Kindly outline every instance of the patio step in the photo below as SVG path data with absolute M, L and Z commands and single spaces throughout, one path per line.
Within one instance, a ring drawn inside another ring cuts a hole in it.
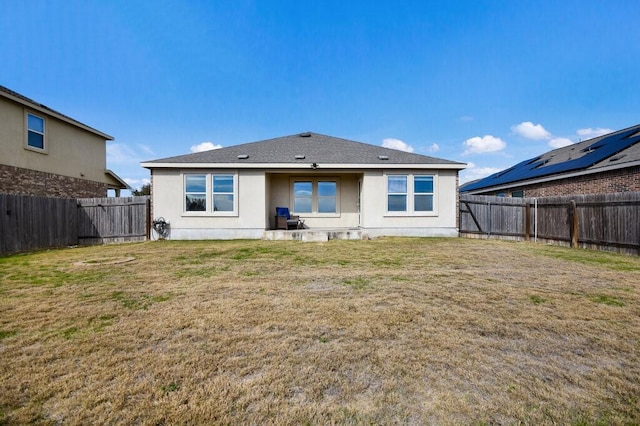
M 264 240 L 294 240 L 306 242 L 326 242 L 333 239 L 344 240 L 361 240 L 366 238 L 362 230 L 358 229 L 329 229 L 325 230 L 319 229 L 305 229 L 303 230 L 269 230 L 264 232 L 263 237 Z

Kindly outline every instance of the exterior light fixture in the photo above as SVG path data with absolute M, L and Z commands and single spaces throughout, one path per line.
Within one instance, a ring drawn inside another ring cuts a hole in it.
M 311 168 L 313 169 L 317 169 L 319 167 L 317 163 L 316 164 L 315 162 L 311 164 Z

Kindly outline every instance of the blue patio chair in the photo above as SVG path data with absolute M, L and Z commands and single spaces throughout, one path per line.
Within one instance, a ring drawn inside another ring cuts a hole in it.
M 304 221 L 297 216 L 291 215 L 288 207 L 276 207 L 276 229 L 286 229 L 284 230 L 292 229 L 300 229 L 303 227 Z

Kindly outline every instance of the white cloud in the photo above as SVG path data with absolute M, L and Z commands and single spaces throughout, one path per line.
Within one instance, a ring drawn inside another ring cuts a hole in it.
M 495 137 L 491 135 L 486 135 L 483 137 L 475 137 L 468 139 L 463 143 L 466 148 L 463 155 L 471 154 L 475 154 L 495 152 L 502 150 L 506 147 L 506 143 L 499 138 Z
M 551 134 L 540 124 L 535 125 L 531 122 L 522 122 L 522 123 L 512 126 L 511 129 L 514 132 L 528 139 L 536 140 L 540 140 L 547 139 L 551 138 Z
M 129 178 L 124 178 L 123 180 L 132 187 L 135 188 L 140 187 L 143 185 L 148 184 L 150 183 L 150 179 L 146 178 L 141 179 Z
M 593 138 L 604 135 L 610 133 L 614 132 L 613 131 L 612 129 L 604 128 L 586 128 L 582 129 L 578 129 L 576 133 L 584 139 L 588 139 Z
M 118 143 L 107 143 L 106 147 L 107 161 L 109 165 L 115 164 L 119 165 L 126 164 L 136 164 L 140 162 L 140 154 L 130 147 L 124 144 Z
M 472 121 L 475 119 L 471 116 L 468 116 L 464 115 L 466 116 L 461 116 L 460 119 L 461 121 L 466 122 Z
M 194 153 L 218 149 L 222 148 L 222 145 L 216 144 L 211 143 L 213 142 L 202 142 L 202 143 L 195 145 L 191 146 L 190 149 L 192 153 Z
M 469 162 L 466 169 L 462 170 L 460 173 L 460 184 L 462 184 L 482 178 L 498 172 L 502 170 L 498 168 L 492 167 L 478 167 L 475 163 Z
M 408 152 L 412 152 L 414 151 L 413 147 L 398 139 L 390 138 L 385 138 L 387 139 L 383 139 L 382 146 L 383 147 Z
M 549 140 L 548 145 L 553 148 L 561 148 L 570 145 L 574 143 L 573 141 L 567 138 L 560 137 L 558 138 L 554 138 Z
M 152 149 L 148 146 L 143 144 L 137 144 L 138 149 L 146 154 L 150 156 L 154 156 L 155 154 Z
M 440 149 L 439 145 L 437 143 L 433 143 L 433 144 L 429 146 L 427 150 L 428 152 L 432 152 L 434 153 L 439 151 Z

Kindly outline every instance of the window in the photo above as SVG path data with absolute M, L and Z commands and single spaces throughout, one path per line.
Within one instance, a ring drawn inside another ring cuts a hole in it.
M 185 175 L 185 210 L 189 212 L 194 211 L 206 211 L 206 175 Z
M 434 214 L 436 210 L 435 205 L 435 175 L 428 175 L 398 174 L 400 175 L 387 175 L 387 212 L 392 215 L 427 215 Z
M 427 212 L 433 211 L 433 176 L 414 176 L 414 211 Z
M 309 181 L 300 181 L 298 182 L 294 182 L 293 188 L 294 200 L 294 211 L 298 213 L 312 213 L 313 195 L 313 190 L 312 192 L 313 183 Z
M 317 179 L 313 179 L 292 181 L 293 194 L 293 211 L 298 214 L 336 215 L 339 211 L 338 178 L 328 179 Z
M 332 181 L 318 181 L 318 213 L 336 213 L 337 195 L 337 186 L 336 182 Z
M 237 215 L 238 206 L 237 191 L 238 186 L 237 179 L 237 173 L 234 172 L 230 173 L 216 173 L 184 174 L 184 194 L 185 200 L 184 211 L 199 216 L 233 216 Z
M 388 176 L 388 212 L 403 212 L 407 210 L 407 176 Z
M 33 148 L 41 150 L 45 149 L 45 119 L 30 113 L 27 113 L 27 146 Z
M 213 195 L 213 210 L 223 212 L 232 212 L 234 209 L 234 175 L 213 175 L 212 181 Z

